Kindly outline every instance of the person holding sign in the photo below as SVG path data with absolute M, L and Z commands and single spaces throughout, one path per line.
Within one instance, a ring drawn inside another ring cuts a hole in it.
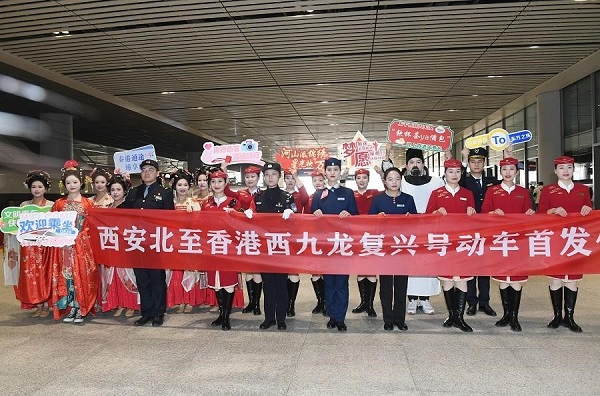
M 406 150 L 406 171 L 402 180 L 401 191 L 412 196 L 414 200 L 419 213 L 425 213 L 426 208 L 431 194 L 435 189 L 444 186 L 444 182 L 439 178 L 433 176 L 429 176 L 426 168 L 424 164 L 424 158 L 422 150 L 410 148 Z M 407 313 L 412 315 L 416 314 L 419 305 L 425 314 L 433 315 L 435 311 L 429 300 L 429 297 L 440 293 L 440 283 L 438 279 L 434 277 L 415 277 L 411 276 L 408 280 L 408 300 Z
M 360 298 L 360 302 L 358 306 L 351 311 L 356 314 L 366 312 L 369 317 L 376 317 L 377 315 L 373 305 L 377 287 L 377 277 L 374 275 L 357 275 L 357 281 Z M 356 202 L 359 214 L 369 214 L 370 207 L 375 197 L 382 192 L 375 189 L 367 189 L 370 177 L 370 171 L 365 168 L 360 168 L 355 170 L 355 181 L 358 188 L 354 192 Z
M 234 294 L 238 281 L 238 273 L 231 271 L 221 271 L 207 270 L 208 286 L 214 289 L 219 307 L 219 317 L 211 323 L 214 326 L 221 325 L 222 330 L 230 330 L 231 327 L 229 319 L 234 301 Z M 239 201 L 225 194 L 225 190 L 228 178 L 226 173 L 219 169 L 210 173 L 209 178 L 209 183 L 212 194 L 201 206 L 202 211 L 208 210 L 221 213 L 224 211 L 228 213 L 239 211 L 241 207 Z
M 141 317 L 133 324 L 139 327 L 151 322 L 154 327 L 162 326 L 166 309 L 166 274 L 164 269 L 134 268 L 141 305 Z M 159 168 L 157 161 L 150 159 L 140 162 L 142 184 L 134 188 L 130 191 L 121 207 L 130 209 L 174 210 L 174 205 L 172 192 L 166 189 L 158 182 Z
M 286 169 L 284 172 L 285 191 L 292 195 L 293 199 L 294 199 L 295 211 L 302 213 L 309 200 L 308 194 L 302 182 L 298 176 L 297 170 Z M 287 283 L 288 293 L 288 302 L 287 317 L 295 317 L 295 303 L 299 288 L 300 279 L 299 274 L 289 274 Z
M 6 234 L 4 240 L 5 266 L 10 265 L 12 260 L 18 267 L 18 281 L 15 287 L 15 295 L 25 309 L 36 308 L 33 317 L 47 317 L 49 313 L 48 303 L 50 296 L 51 283 L 50 272 L 45 256 L 46 247 L 38 246 L 28 246 L 20 247 L 15 235 Z M 45 199 L 45 193 L 51 188 L 51 178 L 47 172 L 40 170 L 33 170 L 28 173 L 24 182 L 32 195 L 32 199 L 22 202 L 19 206 L 34 205 L 40 207 L 51 207 L 53 202 Z
M 289 295 L 290 292 L 288 275 L 284 273 L 262 273 L 264 288 L 264 302 L 265 320 L 259 325 L 260 329 L 267 329 L 276 324 L 278 330 L 286 330 L 287 326 L 285 321 L 287 312 L 292 304 L 292 310 L 293 308 L 292 296 L 295 300 L 295 295 Z M 259 213 L 282 213 L 283 219 L 287 220 L 297 209 L 293 196 L 288 192 L 281 189 L 278 185 L 281 172 L 281 166 L 277 163 L 266 163 L 263 167 L 263 177 L 267 188 L 256 195 L 252 206 Z M 294 292 L 297 294 L 297 287 Z M 294 285 L 299 285 L 297 281 Z
M 465 148 L 461 151 L 463 164 L 463 174 L 461 178 L 460 185 L 468 189 L 473 193 L 475 201 L 475 208 L 477 213 L 482 213 L 482 205 L 487 190 L 492 186 L 497 185 L 501 182 L 492 177 L 488 177 L 483 174 L 488 154 L 487 149 L 482 147 L 471 149 Z M 474 316 L 477 311 L 477 307 L 479 304 L 479 311 L 491 316 L 497 316 L 497 314 L 491 307 L 489 303 L 490 299 L 490 276 L 477 276 L 468 282 L 468 290 L 467 299 L 468 307 L 466 312 L 468 316 Z M 466 170 L 467 164 L 470 172 L 467 175 Z
M 261 191 L 258 187 L 259 176 L 261 172 L 261 168 L 252 164 L 244 169 L 244 181 L 247 188 L 236 191 L 231 190 L 228 183 L 225 185 L 225 194 L 233 198 L 240 203 L 240 209 L 245 210 L 251 208 L 253 198 Z M 263 287 L 261 273 L 246 273 L 246 286 L 249 300 L 248 304 L 241 312 L 246 313 L 253 312 L 254 315 L 261 315 L 260 302 Z M 222 166 L 223 171 L 227 172 L 227 165 L 225 162 Z
M 471 191 L 460 187 L 459 183 L 462 173 L 462 165 L 460 161 L 453 159 L 449 159 L 444 162 L 446 185 L 437 189 L 432 192 L 427 206 L 426 213 L 445 215 L 449 213 L 465 213 L 470 216 L 476 213 L 473 195 Z M 443 327 L 457 327 L 465 332 L 473 332 L 472 328 L 464 321 L 464 316 L 467 292 L 467 282 L 474 277 L 454 276 L 440 276 L 446 304 L 449 312 L 449 316 L 443 323 Z
M 324 316 L 327 316 L 324 293 L 324 281 L 322 276 L 318 274 L 311 274 L 311 281 L 315 295 L 317 299 L 317 304 L 312 311 L 313 314 L 320 313 Z M 324 173 L 315 168 L 311 174 L 311 179 L 315 192 L 324 188 L 325 182 Z M 308 201 L 304 208 L 303 213 L 307 214 L 312 213 L 311 208 L 314 195 L 310 195 Z
M 518 170 L 518 161 L 516 158 L 508 157 L 500 160 L 500 172 L 502 176 L 502 180 L 501 184 L 492 186 L 488 188 L 480 212 L 503 216 L 507 213 L 523 213 L 527 215 L 531 215 L 535 213 L 531 208 L 531 202 L 529 191 L 523 187 L 515 184 L 515 180 Z M 512 331 L 521 331 L 521 327 L 518 321 L 518 317 L 523 283 L 528 280 L 528 276 L 494 276 L 494 279 L 498 281 L 503 309 L 504 313 L 501 319 L 496 322 L 496 326 L 504 327 L 510 325 Z
M 555 173 L 558 177 L 558 182 L 542 187 L 537 212 L 557 215 L 565 218 L 570 214 L 579 214 L 584 217 L 591 213 L 592 206 L 589 188 L 582 184 L 573 182 L 574 158 L 567 156 L 561 156 L 554 160 Z M 554 313 L 554 317 L 547 327 L 552 328 L 557 328 L 562 325 L 574 332 L 582 332 L 581 328 L 573 319 L 578 292 L 578 282 L 584 277 L 580 274 L 551 275 L 549 290 Z M 564 294 L 564 318 L 562 312 L 563 296 Z
M 325 161 L 325 174 L 327 183 L 326 188 L 316 191 L 313 196 L 313 200 L 311 209 L 313 214 L 317 217 L 321 217 L 326 214 L 333 214 L 337 215 L 341 218 L 345 218 L 353 215 L 358 215 L 358 211 L 353 191 L 346 187 L 340 186 L 341 166 L 341 161 L 336 158 L 330 158 Z M 337 331 L 347 331 L 347 327 L 345 323 L 345 318 L 348 306 L 349 296 L 348 283 L 349 275 L 324 275 L 325 294 L 325 298 L 327 305 L 327 309 L 330 319 L 327 324 L 327 328 L 332 329 L 337 327 Z
M 82 196 L 81 192 L 85 187 L 85 178 L 83 170 L 75 160 L 65 162 L 61 175 L 61 181 L 66 189 L 68 195 L 57 200 L 52 207 L 51 211 L 74 211 L 78 212 L 76 228 L 80 229 L 73 246 L 49 248 L 50 260 L 52 267 L 52 303 L 57 307 L 54 311 L 54 318 L 58 320 L 62 314 L 67 314 L 62 321 L 67 323 L 84 324 L 84 318 L 89 312 L 93 312 L 97 298 L 98 288 L 98 277 L 97 266 L 94 260 L 88 232 L 84 225 L 85 218 L 89 209 L 93 207 L 92 203 L 86 198 Z
M 408 330 L 405 320 L 408 277 L 407 275 L 380 275 L 380 297 L 382 306 L 384 325 L 384 330 L 391 331 L 396 325 L 401 332 Z M 385 188 L 385 192 L 376 196 L 370 206 L 369 214 L 383 216 L 416 214 L 417 212 L 413 197 L 400 191 L 402 176 L 400 171 L 397 167 L 387 168 L 383 175 Z

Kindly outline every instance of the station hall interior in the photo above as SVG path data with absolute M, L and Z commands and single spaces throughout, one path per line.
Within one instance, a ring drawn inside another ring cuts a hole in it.
M 336 157 L 338 146 L 360 132 L 370 141 L 386 142 L 389 122 L 396 119 L 448 126 L 454 131 L 453 155 L 459 157 L 467 139 L 501 127 L 509 132 L 530 130 L 533 139 L 512 149 L 519 163 L 518 183 L 524 186 L 555 181 L 552 159 L 564 154 L 576 158 L 575 181 L 600 189 L 600 115 L 600 0 L 324 1 L 298 0 L 150 1 L 59 0 L 24 1 L 0 1 L 0 207 L 5 207 L 30 197 L 22 182 L 28 169 L 45 169 L 57 180 L 65 160 L 73 158 L 90 170 L 96 166 L 113 167 L 113 153 L 153 143 L 162 171 L 199 167 L 203 143 L 235 144 L 251 138 L 259 143 L 264 160 L 272 161 L 282 147 L 309 148 L 325 147 Z M 582 282 L 578 313 L 583 335 L 561 329 L 559 334 L 544 327 L 551 312 L 545 278 L 532 279 L 524 296 L 522 338 L 500 331 L 482 315 L 475 317 L 473 336 L 444 331 L 439 323 L 443 314 L 408 318 L 409 333 L 384 334 L 380 322 L 349 316 L 347 337 L 325 332 L 323 319 L 310 314 L 311 290 L 300 290 L 298 316 L 287 333 L 260 333 L 252 318 L 234 314 L 237 324 L 229 334 L 209 328 L 207 315 L 198 321 L 189 315 L 169 318 L 162 329 L 134 329 L 124 320 L 101 316 L 83 329 L 33 321 L 22 313 L 10 287 L 0 292 L 0 355 L 6 363 L 0 370 L 0 394 L 234 394 L 362 394 L 366 392 L 401 395 L 528 394 L 600 394 L 596 378 L 600 340 L 598 275 L 591 275 Z M 443 153 L 426 151 L 424 159 L 431 175 L 443 175 Z M 485 172 L 496 177 L 502 152 L 490 151 Z M 404 149 L 394 147 L 392 159 L 400 168 L 405 165 Z M 437 297 L 432 302 L 443 313 L 443 298 Z M 68 354 L 63 349 L 65 339 L 74 340 Z M 600 195 L 593 194 L 594 208 L 600 208 Z M 58 187 L 53 187 L 48 197 L 59 197 Z

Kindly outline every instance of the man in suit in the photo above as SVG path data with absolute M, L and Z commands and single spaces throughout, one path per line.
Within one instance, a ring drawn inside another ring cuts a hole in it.
M 460 185 L 470 190 L 474 194 L 476 212 L 481 214 L 481 209 L 487 188 L 500 183 L 500 181 L 492 177 L 485 176 L 483 173 L 488 155 L 487 149 L 482 147 L 471 149 L 466 148 L 462 150 L 462 163 L 463 167 L 469 167 L 469 173 L 463 170 L 463 175 L 460 181 Z M 472 316 L 476 314 L 478 305 L 480 311 L 490 316 L 497 316 L 496 312 L 489 306 L 490 297 L 489 293 L 490 289 L 490 276 L 477 276 L 468 282 L 467 302 L 468 304 L 467 315 Z M 477 293 L 479 288 L 479 296 Z
M 152 321 L 152 326 L 162 326 L 164 319 L 164 314 L 166 310 L 166 297 L 167 289 L 165 279 L 165 269 L 156 269 L 134 268 L 134 272 L 136 276 L 138 291 L 140 295 L 140 305 L 142 317 L 133 323 L 137 326 L 142 326 Z M 140 164 L 142 184 L 130 190 L 121 208 L 154 209 L 174 209 L 173 192 L 162 187 L 158 181 L 159 172 L 158 163 L 154 160 L 146 159 Z

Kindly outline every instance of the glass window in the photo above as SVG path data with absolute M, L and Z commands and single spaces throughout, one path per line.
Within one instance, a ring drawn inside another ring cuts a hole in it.
M 518 112 L 505 118 L 505 125 L 504 129 L 508 131 L 509 133 L 514 132 L 520 131 L 525 129 L 525 112 L 526 111 L 522 110 Z
M 575 135 L 579 133 L 591 131 L 592 123 L 592 106 L 591 101 L 592 97 L 591 86 L 591 76 L 589 76 L 563 89 L 562 93 L 563 107 L 563 127 L 565 137 Z
M 600 72 L 596 72 L 595 75 L 595 116 L 596 136 L 596 142 L 600 142 Z

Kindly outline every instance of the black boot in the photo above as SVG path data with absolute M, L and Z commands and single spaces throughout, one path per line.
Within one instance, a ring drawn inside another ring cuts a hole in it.
M 465 310 L 467 293 L 455 288 L 455 311 L 454 326 L 460 329 L 465 332 L 472 332 L 473 330 L 464 320 L 464 314 Z
M 294 317 L 295 315 L 295 301 L 298 293 L 299 287 L 300 282 L 294 282 L 289 279 L 287 281 L 288 301 L 287 317 Z
M 367 284 L 366 293 L 367 306 L 366 311 L 369 317 L 376 317 L 377 315 L 375 311 L 373 306 L 376 293 L 377 285 L 377 280 L 376 282 L 372 282 L 367 279 L 366 280 L 366 286 Z
M 521 298 L 522 290 L 516 290 L 509 286 L 512 290 L 510 294 L 511 300 L 510 298 L 511 304 L 510 302 L 511 307 L 510 324 L 511 330 L 519 332 L 522 330 L 521 326 L 518 321 L 518 316 Z
M 246 307 L 242 310 L 242 313 L 248 313 L 253 311 L 255 302 L 254 299 L 254 285 L 255 283 L 253 279 L 249 279 L 251 280 L 246 281 L 246 285 L 248 297 L 248 303 Z
M 367 310 L 366 293 L 367 295 L 367 282 L 370 282 L 365 278 L 357 282 L 360 298 L 360 303 L 356 308 L 352 310 L 352 313 L 356 314 L 364 312 Z
M 503 310 L 503 314 L 502 318 L 495 323 L 496 326 L 503 327 L 509 325 L 510 315 L 510 301 L 511 301 L 510 297 L 510 293 L 509 289 L 513 289 L 510 286 L 504 289 L 500 289 L 500 293 Z
M 220 289 L 215 291 L 216 297 L 218 303 L 219 311 L 219 317 L 210 324 L 213 326 L 217 326 L 222 324 L 223 322 L 224 309 L 223 308 L 223 294 L 225 291 L 224 289 Z
M 455 297 L 455 288 L 453 288 L 449 290 L 444 290 L 444 295 L 447 308 L 449 315 L 447 319 L 443 322 L 443 326 L 446 327 L 452 327 L 454 323 L 455 311 L 454 312 L 455 301 L 454 303 Z
M 231 313 L 234 297 L 234 292 L 229 293 L 224 289 L 222 289 L 223 293 L 222 297 L 223 299 L 223 320 L 221 326 L 222 330 L 229 330 L 231 329 L 229 317 Z
M 258 283 L 254 282 L 254 300 L 253 313 L 256 317 L 257 316 L 262 314 L 260 307 L 260 303 L 263 285 L 262 282 Z
M 319 279 L 315 281 L 311 281 L 317 300 L 317 304 L 313 310 L 312 311 L 313 314 L 323 312 L 324 308 L 324 282 L 322 278 L 319 278 Z
M 573 318 L 574 310 L 576 303 L 578 291 L 574 291 L 564 286 L 564 305 L 565 313 L 563 322 L 563 326 L 568 327 L 571 331 L 576 332 L 583 332 L 580 326 L 576 324 Z
M 563 289 L 563 286 L 557 290 L 551 290 L 549 287 L 550 295 L 554 313 L 554 317 L 552 321 L 547 325 L 547 327 L 556 329 L 561 325 L 563 320 L 562 315 L 563 290 Z

